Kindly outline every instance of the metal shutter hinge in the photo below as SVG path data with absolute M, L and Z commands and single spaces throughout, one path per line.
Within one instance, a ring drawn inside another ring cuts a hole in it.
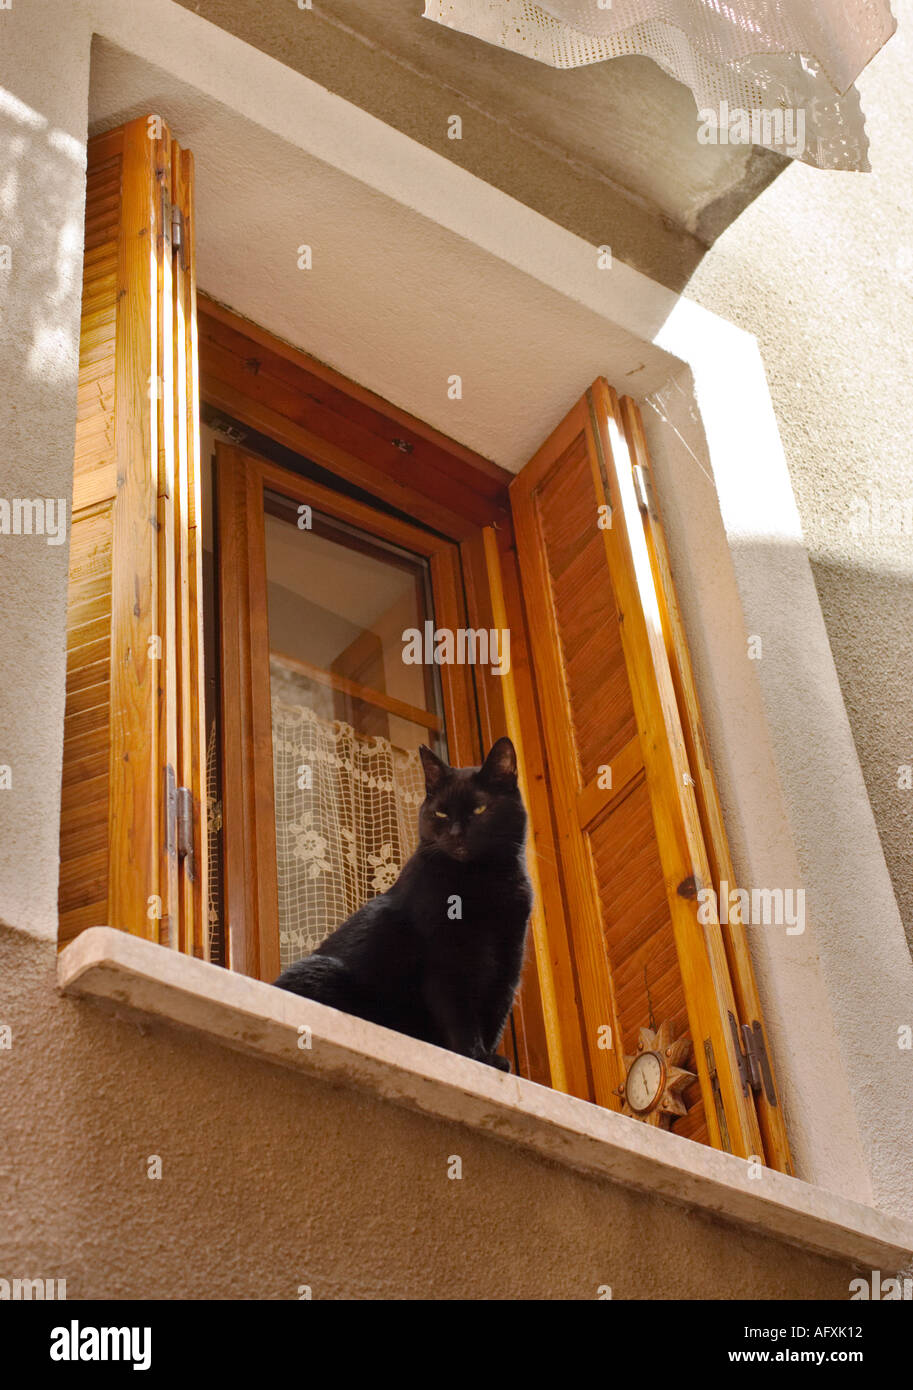
M 167 850 L 169 857 L 174 857 L 183 862 L 188 879 L 193 882 L 195 874 L 193 796 L 190 788 L 177 786 L 173 768 L 169 765 L 166 769 L 166 806 Z
M 164 233 L 170 240 L 171 252 L 177 253 L 179 263 L 182 269 L 186 269 L 186 241 L 185 232 L 186 226 L 184 214 L 180 206 L 171 202 L 164 184 L 161 189 L 161 200 L 162 222 Z
M 649 495 L 646 476 L 642 465 L 634 464 L 632 470 L 638 504 L 641 511 L 649 514 L 650 510 Z
M 182 210 L 179 206 L 172 204 L 171 209 L 171 237 L 173 250 L 178 252 L 180 264 L 184 269 L 186 264 L 185 257 L 184 218 Z
M 732 1147 L 723 1100 L 721 1087 L 717 1071 L 712 1043 L 710 1039 L 704 1039 L 704 1046 L 705 1056 L 721 1138 L 722 1145 L 725 1151 L 731 1153 Z
M 770 1105 L 776 1105 L 776 1095 L 762 1026 L 758 1020 L 739 1026 L 731 1010 L 728 1014 L 743 1093 L 746 1097 L 750 1090 L 757 1094 L 763 1091 Z

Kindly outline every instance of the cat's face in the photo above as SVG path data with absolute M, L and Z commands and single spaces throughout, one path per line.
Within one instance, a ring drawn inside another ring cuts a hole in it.
M 423 745 L 420 750 L 426 781 L 426 799 L 418 815 L 421 846 L 427 851 L 438 852 L 460 863 L 514 855 L 525 843 L 526 814 L 518 788 L 516 756 L 512 742 L 504 736 L 494 744 L 481 768 L 453 769 Z

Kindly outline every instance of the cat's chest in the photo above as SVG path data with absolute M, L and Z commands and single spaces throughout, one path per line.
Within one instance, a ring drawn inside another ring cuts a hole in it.
M 528 884 L 524 877 L 514 872 L 481 872 L 465 869 L 441 875 L 424 885 L 414 905 L 423 924 L 432 931 L 447 924 L 459 924 L 468 936 L 494 939 L 509 937 L 524 929 L 529 912 L 530 902 Z

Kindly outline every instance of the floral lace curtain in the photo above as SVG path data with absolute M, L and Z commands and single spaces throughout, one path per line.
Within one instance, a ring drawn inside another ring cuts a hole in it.
M 425 796 L 424 776 L 418 752 L 400 750 L 382 737 L 360 735 L 348 724 L 321 716 L 318 709 L 325 693 L 309 682 L 272 665 L 272 718 L 279 902 L 280 960 L 283 969 L 311 951 L 360 905 L 390 887 L 417 843 L 417 812 Z
M 424 17 L 558 68 L 572 68 L 624 55 L 646 55 L 693 92 L 698 108 L 716 110 L 727 129 L 734 128 L 738 112 L 802 111 L 802 148 L 793 134 L 780 138 L 770 120 L 752 127 L 751 140 L 820 168 L 868 170 L 864 121 L 854 80 L 895 30 L 895 23 L 887 0 L 683 0 L 441 0 L 426 0 Z

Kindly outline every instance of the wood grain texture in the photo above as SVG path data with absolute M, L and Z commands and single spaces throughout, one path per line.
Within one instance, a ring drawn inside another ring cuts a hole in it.
M 146 906 L 159 895 L 159 820 L 162 784 L 158 762 L 158 675 L 151 663 L 149 638 L 158 634 L 157 454 L 158 420 L 150 385 L 158 373 L 159 260 L 156 165 L 162 143 L 148 139 L 144 118 L 88 143 L 86 227 L 68 606 L 68 661 L 61 830 L 60 941 L 64 944 L 87 925 L 108 923 L 156 940 L 158 925 Z
M 59 892 L 59 943 L 66 944 L 85 926 L 108 922 L 108 805 L 110 772 L 108 761 L 111 715 L 111 654 L 114 497 L 116 492 L 115 421 L 115 369 L 123 134 L 119 131 L 101 150 L 90 142 L 86 194 L 86 251 L 83 269 L 83 292 L 67 607 L 67 678 L 64 729 Z M 92 799 L 87 803 L 82 795 L 87 773 L 92 775 Z M 91 841 L 91 858 L 87 858 L 86 831 Z
M 640 1028 L 650 1024 L 671 1021 L 676 1038 L 688 1031 L 687 1009 L 670 916 L 664 875 L 658 850 L 649 794 L 642 771 L 588 828 L 604 924 L 607 951 L 613 975 L 615 999 L 624 1053 L 635 1054 Z M 674 1123 L 675 1132 L 706 1142 L 707 1133 L 700 1090 L 696 1084 L 684 1094 L 689 1114 Z
M 218 444 L 216 465 L 222 708 L 223 896 L 229 968 L 270 982 L 279 975 L 278 903 L 264 525 L 262 482 L 249 476 L 250 458 L 240 450 Z
M 160 760 L 158 691 L 159 675 L 155 654 L 161 626 L 159 608 L 158 475 L 159 422 L 155 390 L 158 367 L 159 234 L 161 222 L 160 189 L 155 174 L 158 142 L 149 138 L 147 124 L 141 119 L 123 128 L 124 158 L 118 266 L 117 346 L 115 368 L 115 447 L 117 494 L 114 508 L 113 547 L 114 565 L 112 618 L 108 924 L 154 939 L 158 937 L 157 905 L 162 903 L 160 876 L 161 811 L 164 781 Z
M 537 690 L 543 716 L 563 878 L 597 1100 L 614 1106 L 623 1076 L 622 1053 L 634 1051 L 640 1027 L 669 1019 L 678 1032 L 690 1027 L 698 1085 L 691 1088 L 688 1115 L 676 1122 L 675 1131 L 746 1156 L 763 1154 L 753 1103 L 743 1095 L 728 1034 L 728 1011 L 735 1003 L 719 923 L 704 927 L 697 919 L 697 892 L 711 881 L 707 849 L 689 777 L 687 748 L 660 617 L 660 604 L 643 528 L 617 398 L 605 382 L 599 379 L 510 486 L 526 602 L 535 613 L 531 631 Z M 613 1050 L 598 1050 L 599 1023 L 613 1024 Z
M 498 547 L 499 531 L 487 526 L 465 540 L 460 547 L 469 625 L 473 627 L 510 632 L 510 669 L 503 676 L 496 676 L 489 667 L 476 668 L 474 673 L 482 746 L 485 751 L 504 733 L 511 737 L 517 752 L 521 793 L 528 808 L 530 776 L 519 725 L 516 679 L 517 663 L 524 661 L 524 636 L 519 615 L 507 613 Z M 521 983 L 511 1016 L 519 1074 L 541 1084 L 566 1089 L 566 1074 L 556 1045 L 555 1031 L 546 1024 L 540 968 L 534 941 L 543 932 L 544 910 L 541 885 L 538 878 L 536 840 L 531 817 L 527 855 L 534 892 L 534 906 Z
M 156 212 L 156 257 L 158 276 L 158 298 L 155 317 L 157 348 L 156 382 L 158 463 L 157 484 L 158 551 L 157 561 L 159 657 L 153 669 L 157 674 L 159 750 L 159 769 L 170 769 L 174 787 L 180 786 L 178 750 L 180 675 L 178 644 L 178 587 L 176 483 L 174 293 L 174 273 L 170 207 L 172 199 L 172 140 L 167 129 L 155 144 Z M 180 867 L 175 836 L 169 832 L 169 819 L 174 813 L 165 794 L 159 797 L 158 835 L 161 903 L 160 940 L 176 950 L 180 942 Z
M 222 747 L 225 908 L 231 968 L 271 981 L 279 972 L 278 906 L 269 667 L 264 491 L 268 489 L 429 559 L 435 623 L 452 631 L 467 625 L 458 547 L 452 542 L 294 474 L 249 453 L 220 443 L 217 447 L 218 562 L 222 676 Z M 440 672 L 450 759 L 460 766 L 479 763 L 481 752 L 472 669 L 468 665 L 444 664 Z
M 571 925 L 574 963 L 583 1019 L 584 1049 L 596 1102 L 619 1110 L 618 1089 L 623 1081 L 619 1026 L 591 849 L 576 817 L 578 794 L 589 779 L 594 750 L 584 709 L 599 693 L 588 685 L 584 697 L 573 687 L 568 668 L 577 651 L 575 643 L 592 634 L 578 626 L 573 590 L 564 582 L 578 555 L 588 547 L 595 527 L 596 507 L 588 477 L 585 409 L 579 404 L 514 480 L 510 491 L 525 605 L 530 617 L 529 627 L 537 696 L 548 763 L 549 782 L 567 919 Z M 629 718 L 623 711 L 616 715 L 617 728 L 624 729 Z
M 182 214 L 181 247 L 173 256 L 175 284 L 173 311 L 173 334 L 175 365 L 173 426 L 175 439 L 176 480 L 175 499 L 175 577 L 178 671 L 178 783 L 190 790 L 193 810 L 193 876 L 185 860 L 181 866 L 178 943 L 183 952 L 205 958 L 209 948 L 208 913 L 208 812 L 205 776 L 206 725 L 205 678 L 203 643 L 204 621 L 201 520 L 202 514 L 199 423 L 199 369 L 197 344 L 194 173 L 192 155 L 175 144 L 172 151 L 172 201 Z
M 517 709 L 509 709 L 518 729 L 525 779 L 525 793 L 530 814 L 532 840 L 530 861 L 543 910 L 531 922 L 553 1087 L 587 1100 L 593 1098 L 593 1085 L 584 1038 L 584 1019 L 571 942 L 571 927 L 562 888 L 557 829 L 548 774 L 547 753 L 533 671 L 530 615 L 522 588 L 515 535 L 512 527 L 496 529 L 497 546 L 486 528 L 485 536 L 493 598 L 499 603 L 498 584 L 499 579 L 506 622 L 512 633 L 512 676 Z
M 620 627 L 605 580 L 605 564 L 592 489 L 586 436 L 581 433 L 552 470 L 544 475 L 536 493 L 541 542 L 555 614 L 555 628 L 565 675 L 565 685 L 574 734 L 581 785 L 585 785 L 635 734 L 635 723 L 620 636 Z

